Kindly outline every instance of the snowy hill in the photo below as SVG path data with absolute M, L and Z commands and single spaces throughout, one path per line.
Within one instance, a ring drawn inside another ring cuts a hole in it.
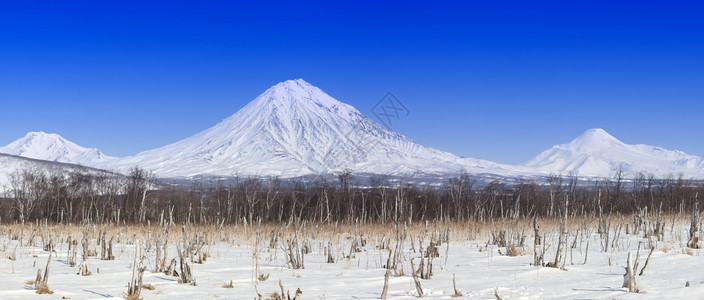
M 571 173 L 584 176 L 612 177 L 617 169 L 622 166 L 627 176 L 631 177 L 639 172 L 651 173 L 658 177 L 677 176 L 681 174 L 687 177 L 704 178 L 704 158 L 686 154 L 685 152 L 668 150 L 658 147 L 646 145 L 631 145 L 625 144 L 601 129 L 590 129 L 569 143 L 554 146 L 521 165 L 529 168 L 533 168 L 540 172 L 567 174 Z
M 115 159 L 112 157 L 106 156 L 99 150 L 95 148 L 85 148 L 77 145 L 65 139 L 57 134 L 41 132 L 29 132 L 23 137 L 13 142 L 6 146 L 0 148 L 0 153 L 2 153 L 30 158 L 50 161 L 94 166 Z
M 98 169 L 74 164 L 73 164 L 28 158 L 19 156 L 0 153 L 0 192 L 5 188 L 9 188 L 10 180 L 10 175 L 18 171 L 29 170 L 35 170 L 41 172 L 47 175 L 52 174 L 61 174 L 65 176 L 69 175 L 71 173 L 79 173 L 100 176 L 115 176 L 118 174 Z
M 302 79 L 282 82 L 270 88 L 236 113 L 210 128 L 184 140 L 157 149 L 146 151 L 103 166 L 108 168 L 122 170 L 137 165 L 153 170 L 158 177 L 185 177 L 203 174 L 216 175 L 276 175 L 287 177 L 334 172 L 349 169 L 357 173 L 367 173 L 401 175 L 422 174 L 457 173 L 464 169 L 469 172 L 507 174 L 520 173 L 522 169 L 481 160 L 460 158 L 454 155 L 417 144 L 408 138 L 385 128 L 366 117 L 353 107 L 337 100 Z

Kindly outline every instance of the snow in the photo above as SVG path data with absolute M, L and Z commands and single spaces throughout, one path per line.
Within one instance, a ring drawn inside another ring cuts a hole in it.
M 0 148 L 0 153 L 3 153 L 37 159 L 59 162 L 78 164 L 92 165 L 114 159 L 105 155 L 99 150 L 95 148 L 85 148 L 67 140 L 57 134 L 41 132 L 29 132 L 23 137 L 13 142 L 6 146 Z
M 704 158 L 686 154 L 681 151 L 673 151 L 649 145 L 629 145 L 620 141 L 603 130 L 603 129 L 590 129 L 569 143 L 554 146 L 521 165 L 526 167 L 533 168 L 540 172 L 568 174 L 574 174 L 583 176 L 612 177 L 618 168 L 623 167 L 624 175 L 631 177 L 636 175 L 640 172 L 662 178 L 666 177 L 683 175 L 687 178 L 704 178 Z
M 323 173 L 333 173 L 348 169 L 354 172 L 397 175 L 404 174 L 429 174 L 469 172 L 493 172 L 505 174 L 514 171 L 512 167 L 475 159 L 464 159 L 449 153 L 423 146 L 402 135 L 389 130 L 366 117 L 353 107 L 337 100 L 301 79 L 283 82 L 271 87 L 239 111 L 211 128 L 178 142 L 156 149 L 147 151 L 103 165 L 108 168 L 122 170 L 137 165 L 153 170 L 159 177 L 186 177 L 204 174 L 230 176 L 235 174 L 290 177 Z
M 197 176 L 265 176 L 274 175 L 286 178 L 309 175 L 332 174 L 345 170 L 360 174 L 379 174 L 410 178 L 454 176 L 463 171 L 475 174 L 503 177 L 530 177 L 554 174 L 576 174 L 581 176 L 612 177 L 617 167 L 623 166 L 626 175 L 630 177 L 642 171 L 660 177 L 683 175 L 688 178 L 704 178 L 704 158 L 648 145 L 626 145 L 602 129 L 590 129 L 570 143 L 554 146 L 522 165 L 507 165 L 479 159 L 461 157 L 422 145 L 371 120 L 353 107 L 335 99 L 318 88 L 300 79 L 282 82 L 268 89 L 234 114 L 212 127 L 175 143 L 127 157 L 118 158 L 106 156 L 98 149 L 81 147 L 55 134 L 32 132 L 0 149 L 0 153 L 4 153 L 38 159 L 79 164 L 125 173 L 135 165 L 153 171 L 157 177 L 190 178 Z
M 66 176 L 73 172 L 78 172 L 86 174 L 109 176 L 115 176 L 116 174 L 99 169 L 74 164 L 55 162 L 37 159 L 33 159 L 19 156 L 4 154 L 0 153 L 0 193 L 5 189 L 9 189 L 10 180 L 10 175 L 16 172 L 20 172 L 26 170 L 35 170 L 39 172 L 43 172 L 44 175 L 61 174 Z
M 457 289 L 468 299 L 494 299 L 494 291 L 504 299 L 698 299 L 704 292 L 704 258 L 701 250 L 684 248 L 687 229 L 683 224 L 676 224 L 671 232 L 668 225 L 664 241 L 643 238 L 642 235 L 621 234 L 615 248 L 601 251 L 599 234 L 592 233 L 578 239 L 576 247 L 566 253 L 565 270 L 532 266 L 532 238 L 527 238 L 525 254 L 516 257 L 502 256 L 506 249 L 489 244 L 490 231 L 475 232 L 475 228 L 452 229 L 450 243 L 439 246 L 440 257 L 434 259 L 433 278 L 420 280 L 426 298 L 449 299 L 453 293 L 452 276 L 456 276 Z M 269 228 L 249 227 L 249 234 L 246 239 L 242 227 L 226 227 L 225 235 L 229 236 L 230 241 L 219 241 L 207 247 L 211 257 L 202 264 L 191 264 L 197 285 L 179 284 L 177 278 L 153 272 L 155 251 L 146 251 L 144 283 L 153 285 L 156 290 L 142 290 L 144 299 L 200 299 L 204 298 L 245 299 L 255 297 L 254 278 L 256 231 L 264 235 L 265 243 L 259 243 L 259 263 L 262 274 L 270 274 L 268 280 L 257 282 L 257 291 L 265 296 L 280 291 L 278 280 L 292 293 L 300 287 L 304 299 L 378 299 L 383 286 L 384 268 L 389 251 L 378 247 L 381 236 L 361 225 L 360 231 L 368 243 L 350 259 L 342 257 L 348 253 L 354 230 L 346 226 L 318 234 L 311 241 L 312 252 L 305 255 L 305 268 L 293 270 L 287 264 L 285 255 L 280 247 L 268 248 Z M 114 245 L 116 260 L 105 261 L 93 256 L 88 258 L 87 263 L 92 275 L 83 277 L 76 274 L 78 266 L 70 267 L 66 262 L 67 244 L 57 242 L 50 267 L 48 286 L 54 295 L 38 295 L 24 282 L 35 279 L 37 269 L 45 266 L 49 252 L 41 250 L 41 238 L 35 238 L 35 245 L 17 248 L 17 261 L 6 259 L 19 242 L 8 239 L 6 234 L 0 237 L 3 250 L 0 267 L 5 276 L 0 276 L 0 298 L 5 299 L 104 299 L 123 298 L 131 275 L 135 249 L 128 229 L 120 227 L 123 242 Z M 410 273 L 410 258 L 415 258 L 417 268 L 420 254 L 411 249 L 408 241 L 402 246 L 404 275 L 390 278 L 388 299 L 416 299 L 416 293 Z M 650 242 L 656 248 L 643 275 L 635 278 L 641 293 L 629 293 L 621 286 L 628 252 L 636 253 L 639 242 L 643 242 L 640 252 L 640 269 L 644 264 Z M 546 236 L 553 247 L 548 248 L 546 260 L 553 258 L 557 239 L 554 231 Z M 336 263 L 326 264 L 325 247 L 331 244 Z M 174 243 L 168 249 L 168 261 L 176 255 Z M 231 281 L 235 284 L 233 288 L 222 288 L 223 283 Z M 589 242 L 587 263 L 583 264 L 587 245 Z M 96 248 L 93 236 L 89 249 Z M 386 239 L 395 235 L 387 230 Z M 81 262 L 80 244 L 77 259 Z M 141 228 L 141 235 L 146 235 L 146 229 Z M 81 232 L 81 228 L 73 228 L 73 232 Z M 178 234 L 172 239 L 179 240 Z

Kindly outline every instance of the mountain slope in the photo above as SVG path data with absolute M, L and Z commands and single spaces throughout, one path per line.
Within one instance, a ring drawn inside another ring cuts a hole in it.
M 59 162 L 86 165 L 93 166 L 115 159 L 105 155 L 99 150 L 95 148 L 85 148 L 67 140 L 57 134 L 41 132 L 29 132 L 23 137 L 3 147 L 0 147 L 0 153 L 20 156 L 28 158 Z
M 168 177 L 194 176 L 202 174 L 225 175 L 277 175 L 285 177 L 334 172 L 349 169 L 355 172 L 383 174 L 430 174 L 466 171 L 483 173 L 514 174 L 522 169 L 481 160 L 460 158 L 454 155 L 417 144 L 403 135 L 390 131 L 361 114 L 358 110 L 331 97 L 318 88 L 300 79 L 282 82 L 270 88 L 236 113 L 214 126 L 184 140 L 111 163 L 104 166 L 120 170 L 137 165 L 153 170 L 157 176 Z
M 627 174 L 632 176 L 640 172 L 648 174 L 653 174 L 657 177 L 677 176 L 681 174 L 687 177 L 693 177 L 700 178 L 704 177 L 704 158 L 686 154 L 681 151 L 673 151 L 649 145 L 631 145 L 625 144 L 612 136 L 602 129 L 595 128 L 587 131 L 569 143 L 554 146 L 521 165 L 542 172 L 567 174 L 571 173 L 584 176 L 611 177 L 620 166 Z
M 19 156 L 0 153 L 0 191 L 4 188 L 10 188 L 10 175 L 16 172 L 29 171 L 37 171 L 46 175 L 55 174 L 60 174 L 67 176 L 72 173 L 79 173 L 100 176 L 107 176 L 111 177 L 115 176 L 119 176 L 118 174 L 103 170 L 75 164 L 57 162 L 30 158 Z

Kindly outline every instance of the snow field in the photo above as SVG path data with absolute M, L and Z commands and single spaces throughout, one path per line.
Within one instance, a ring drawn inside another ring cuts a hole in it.
M 180 284 L 177 277 L 154 271 L 156 264 L 156 240 L 163 241 L 168 228 L 167 262 L 177 256 L 176 244 L 182 242 L 181 226 L 87 226 L 26 224 L 23 237 L 26 246 L 19 246 L 20 225 L 0 225 L 0 299 L 104 299 L 125 297 L 132 273 L 136 239 L 140 240 L 145 258 L 143 283 L 154 286 L 154 290 L 142 289 L 143 299 L 253 299 L 259 292 L 264 300 L 281 293 L 280 282 L 292 298 L 299 288 L 303 299 L 378 299 L 381 294 L 389 255 L 398 246 L 397 268 L 391 271 L 387 299 L 409 299 L 418 298 L 411 274 L 410 259 L 418 266 L 422 257 L 419 244 L 426 250 L 431 240 L 438 244 L 438 257 L 433 258 L 432 278 L 419 280 L 426 298 L 453 299 L 453 274 L 462 297 L 473 299 L 520 299 L 609 298 L 630 299 L 697 298 L 704 294 L 703 250 L 686 248 L 689 226 L 688 218 L 664 217 L 665 231 L 662 241 L 644 231 L 625 233 L 627 223 L 632 231 L 631 218 L 612 218 L 608 238 L 598 233 L 596 220 L 576 217 L 569 220 L 566 246 L 563 253 L 564 269 L 533 266 L 533 220 L 498 220 L 483 222 L 448 223 L 436 222 L 393 225 L 330 225 L 324 224 L 290 225 L 186 226 L 186 237 L 189 242 L 206 232 L 207 241 L 201 250 L 207 259 L 201 264 L 189 261 L 197 285 Z M 641 271 L 651 246 L 655 248 L 643 275 L 635 277 L 641 293 L 629 293 L 621 287 L 628 251 L 635 256 L 640 246 L 640 263 L 636 273 Z M 51 259 L 48 283 L 52 295 L 37 295 L 29 282 L 34 280 L 38 268 L 44 269 L 49 253 L 43 250 L 43 241 L 53 239 L 55 252 Z M 559 221 L 539 220 L 541 233 L 545 238 L 545 262 L 554 260 L 559 234 Z M 82 250 L 80 240 L 85 230 L 89 239 L 89 249 L 98 255 L 86 258 L 91 276 L 77 276 Z M 104 230 L 108 239 L 114 236 L 114 260 L 100 260 L 100 247 L 96 244 L 99 232 Z M 294 251 L 303 251 L 303 269 L 293 269 L 287 256 L 289 242 L 295 245 L 294 239 L 298 244 Z M 78 241 L 78 264 L 73 268 L 67 264 L 68 245 L 66 241 L 69 235 Z M 512 245 L 518 251 L 518 256 L 507 256 Z M 334 262 L 328 263 L 328 248 Z M 38 229 L 30 242 L 29 237 L 34 229 Z M 233 288 L 223 287 L 232 280 Z M 604 250 L 604 240 L 610 243 Z M 16 260 L 8 259 L 14 254 Z

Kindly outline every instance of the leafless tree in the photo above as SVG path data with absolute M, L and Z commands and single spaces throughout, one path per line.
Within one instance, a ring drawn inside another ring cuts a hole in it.
M 446 189 L 447 189 L 449 193 L 454 206 L 455 212 L 455 218 L 459 221 L 464 215 L 463 209 L 467 204 L 462 202 L 467 200 L 465 199 L 470 192 L 471 192 L 474 182 L 470 177 L 469 174 L 463 171 L 459 177 L 449 179 Z
M 45 175 L 37 170 L 23 170 L 14 172 L 9 175 L 9 181 L 14 201 L 14 207 L 18 214 L 18 218 L 22 225 L 20 236 L 20 244 L 22 244 L 24 226 L 25 222 L 40 202 L 46 192 L 46 188 L 47 184 Z

